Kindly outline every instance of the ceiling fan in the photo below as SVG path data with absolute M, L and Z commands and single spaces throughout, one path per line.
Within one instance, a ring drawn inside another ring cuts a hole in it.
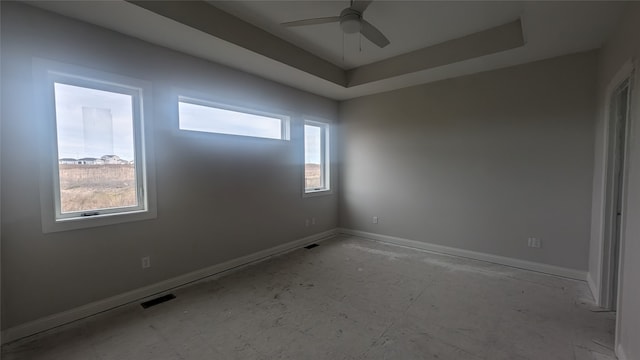
M 323 17 L 300 20 L 282 23 L 282 25 L 291 27 L 296 26 L 301 26 L 339 22 L 340 26 L 344 33 L 350 34 L 360 32 L 366 38 L 381 48 L 387 46 L 390 42 L 377 28 L 363 18 L 363 13 L 373 0 L 351 0 L 350 6 L 341 11 L 340 16 Z

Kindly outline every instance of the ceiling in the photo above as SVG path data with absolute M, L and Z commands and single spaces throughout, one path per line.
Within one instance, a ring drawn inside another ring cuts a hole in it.
M 364 13 L 364 18 L 383 32 L 392 43 L 382 49 L 356 34 L 343 36 L 338 24 L 325 24 L 302 27 L 283 27 L 279 23 L 313 17 L 334 16 L 349 5 L 348 1 L 169 1 L 118 1 L 27 1 L 34 5 L 180 51 L 226 65 L 304 90 L 335 99 L 346 99 L 488 70 L 599 48 L 615 26 L 627 4 L 622 2 L 560 1 L 529 2 L 517 1 L 373 1 Z
M 392 43 L 381 49 L 358 34 L 343 35 L 338 23 L 296 27 L 283 27 L 280 23 L 294 20 L 337 15 L 350 4 L 348 0 L 336 1 L 213 1 L 209 3 L 235 16 L 243 19 L 271 33 L 329 61 L 345 69 L 353 68 L 416 50 L 507 23 L 519 18 L 523 11 L 524 2 L 460 2 L 452 1 L 444 2 L 422 1 L 373 1 L 364 12 L 364 19 L 378 27 Z

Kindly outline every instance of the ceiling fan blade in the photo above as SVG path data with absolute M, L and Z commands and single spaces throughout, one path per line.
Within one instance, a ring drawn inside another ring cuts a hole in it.
M 389 44 L 390 42 L 378 29 L 368 22 L 362 18 L 361 34 L 376 45 L 383 48 Z
M 373 0 L 352 0 L 350 8 L 357 11 L 361 13 L 365 11 L 365 10 L 370 4 Z
M 290 27 L 297 26 L 301 26 L 321 24 L 337 22 L 341 21 L 339 16 L 333 16 L 331 17 L 325 17 L 308 19 L 288 22 L 282 23 L 281 25 Z

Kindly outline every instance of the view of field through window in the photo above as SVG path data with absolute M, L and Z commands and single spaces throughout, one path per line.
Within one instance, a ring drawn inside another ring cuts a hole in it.
M 135 182 L 135 169 L 133 164 L 125 164 L 83 165 L 59 164 L 61 209 L 62 213 L 86 211 L 114 208 L 137 206 L 137 200 Z
M 305 124 L 304 129 L 305 164 L 305 189 L 319 189 L 324 187 L 322 163 L 322 127 Z
M 59 172 L 59 196 L 61 213 L 93 211 L 97 210 L 138 206 L 138 203 L 134 157 L 133 116 L 133 97 L 130 95 L 59 83 L 55 83 L 55 98 Z
M 321 175 L 321 171 L 320 164 L 305 163 L 305 189 L 316 189 L 322 187 Z

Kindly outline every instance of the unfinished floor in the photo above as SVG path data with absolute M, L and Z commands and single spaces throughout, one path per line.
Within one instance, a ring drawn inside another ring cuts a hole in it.
M 353 237 L 337 237 L 309 250 L 301 249 L 240 270 L 225 277 L 193 285 L 173 292 L 178 298 L 147 309 L 132 304 L 5 347 L 2 359 L 120 360 L 207 359 L 480 359 L 580 360 L 612 358 L 614 314 L 595 309 L 585 283 L 478 261 L 429 253 Z

